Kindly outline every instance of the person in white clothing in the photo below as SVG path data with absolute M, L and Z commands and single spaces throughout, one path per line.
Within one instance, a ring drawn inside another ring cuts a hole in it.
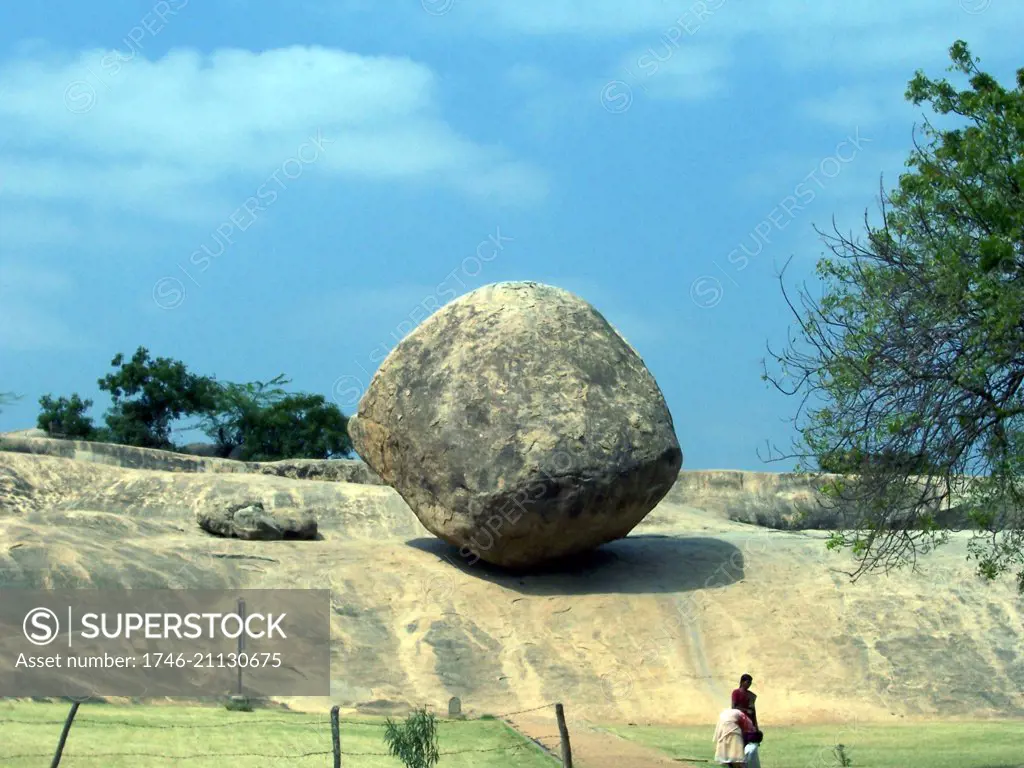
M 763 734 L 759 729 L 755 729 L 754 733 L 744 735 L 744 743 L 745 741 L 744 752 L 745 768 L 760 768 L 759 751 L 759 747 L 763 739 Z
M 756 743 L 751 742 L 746 745 L 744 749 L 745 768 L 761 768 L 758 751 L 759 745 Z

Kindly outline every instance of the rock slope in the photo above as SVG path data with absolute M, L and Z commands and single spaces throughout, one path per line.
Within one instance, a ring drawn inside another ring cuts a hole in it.
M 34 452 L 0 452 L 0 588 L 89 587 L 262 588 L 329 587 L 333 592 L 333 699 L 289 701 L 295 707 L 437 705 L 458 694 L 468 712 L 505 713 L 560 700 L 571 719 L 611 722 L 711 723 L 741 672 L 754 674 L 762 723 L 946 716 L 1024 715 L 1024 606 L 1008 581 L 987 585 L 973 577 L 962 537 L 920 563 L 924 573 L 866 577 L 853 585 L 838 570 L 849 566 L 844 556 L 826 552 L 821 531 L 778 531 L 727 519 L 728 512 L 683 502 L 711 499 L 721 473 L 706 474 L 703 497 L 685 485 L 672 491 L 630 535 L 555 571 L 517 577 L 481 563 L 471 566 L 453 549 L 428 533 L 395 491 L 380 485 L 295 479 L 252 467 L 221 471 L 170 471 L 180 459 L 148 452 L 151 469 L 127 468 L 93 460 L 104 449 L 76 447 L 69 458 L 44 454 L 71 450 L 40 439 Z M 195 523 L 197 510 L 258 498 L 268 509 L 317 509 L 320 540 L 247 541 L 210 536 Z M 787 487 L 777 476 L 742 473 L 743 483 L 768 498 L 768 488 Z M 120 456 L 137 465 L 143 455 L 121 447 Z

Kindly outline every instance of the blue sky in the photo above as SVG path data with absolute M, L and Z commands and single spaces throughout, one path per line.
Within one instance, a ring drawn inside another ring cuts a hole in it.
M 388 349 L 435 306 L 489 282 L 535 279 L 571 290 L 594 304 L 636 347 L 666 394 L 689 469 L 790 469 L 790 463 L 765 464 L 757 454 L 769 440 L 787 447 L 795 403 L 759 380 L 767 343 L 781 344 L 791 324 L 775 274 L 790 256 L 789 286 L 810 278 L 823 247 L 812 226 L 862 232 L 865 208 L 875 217 L 880 173 L 890 188 L 903 168 L 922 111 L 902 99 L 907 82 L 920 67 L 933 77 L 945 74 L 948 46 L 960 37 L 1006 85 L 1018 65 L 1024 4 L 1004 0 L 909 0 L 890 2 L 691 0 L 412 0 L 408 2 L 191 0 L 87 3 L 52 0 L 6 5 L 0 30 L 0 388 L 24 396 L 0 414 L 0 431 L 34 426 L 39 395 L 79 393 L 95 400 L 97 421 L 110 400 L 95 387 L 114 354 L 143 346 L 221 379 L 246 382 L 288 373 L 293 389 L 333 395 L 347 413 Z

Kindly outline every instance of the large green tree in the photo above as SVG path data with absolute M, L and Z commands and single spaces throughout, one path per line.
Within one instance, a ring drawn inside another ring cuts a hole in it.
M 116 371 L 98 380 L 99 389 L 109 393 L 113 401 L 112 407 L 105 416 L 110 441 L 121 444 L 160 449 L 174 448 L 171 438 L 172 424 L 179 418 L 206 414 L 216 406 L 219 386 L 213 378 L 192 374 L 182 362 L 163 357 L 151 358 L 146 347 L 139 347 L 131 359 L 126 361 L 123 355 L 118 353 L 111 362 Z
M 951 71 L 966 78 L 966 88 L 916 72 L 905 97 L 916 105 L 926 103 L 949 124 L 940 129 L 927 117 L 895 191 L 882 194 L 882 224 L 872 228 L 865 215 L 866 240 L 824 233 L 830 251 L 816 267 L 823 288 L 817 299 L 803 286 L 796 301 L 785 294 L 799 326 L 782 353 L 769 352 L 781 369 L 764 377 L 785 393 L 801 397 L 795 420 L 800 435 L 793 452 L 802 470 L 839 469 L 855 474 L 829 480 L 825 488 L 830 502 L 856 510 L 856 522 L 830 538 L 829 548 L 851 550 L 857 561 L 854 579 L 867 572 L 915 563 L 917 555 L 948 541 L 948 532 L 937 525 L 939 515 L 956 509 L 975 532 L 969 551 L 982 576 L 992 579 L 1015 569 L 1019 589 L 1024 590 L 1024 289 L 1024 69 L 1017 70 L 1015 88 L 1004 87 L 979 67 L 963 40 L 950 47 Z

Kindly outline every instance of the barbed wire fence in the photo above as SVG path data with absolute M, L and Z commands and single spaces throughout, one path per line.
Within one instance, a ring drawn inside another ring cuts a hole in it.
M 313 765 L 359 766 L 343 758 L 378 757 L 392 757 L 391 752 L 370 750 L 349 751 L 343 748 L 341 725 L 350 725 L 365 728 L 386 728 L 387 722 L 341 718 L 338 705 L 331 709 L 331 748 L 284 751 L 228 751 L 163 754 L 146 750 L 100 751 L 80 751 L 74 748 L 75 740 L 69 738 L 73 723 L 77 732 L 84 729 L 125 728 L 147 732 L 172 731 L 198 731 L 211 733 L 226 729 L 242 730 L 289 727 L 306 730 L 306 741 L 313 730 L 321 738 L 325 737 L 322 716 L 315 718 L 298 714 L 281 717 L 264 717 L 248 720 L 241 718 L 227 722 L 156 723 L 112 718 L 76 718 L 81 702 L 74 701 L 65 719 L 0 718 L 0 728 L 11 725 L 49 727 L 62 726 L 55 752 L 6 752 L 0 746 L 0 765 L 10 765 L 13 760 L 38 760 L 42 767 L 47 759 L 51 768 L 106 764 L 111 758 L 145 758 L 147 766 L 154 761 L 165 761 L 169 764 L 190 761 L 217 761 L 228 758 L 257 758 Z M 535 746 L 548 754 L 554 754 L 540 741 L 563 737 L 563 754 L 569 747 L 560 705 L 551 702 L 533 707 L 477 719 L 443 719 L 440 724 L 445 728 L 484 722 L 489 719 L 499 720 L 514 730 L 519 738 L 513 743 L 484 748 L 465 748 L 439 751 L 440 756 L 475 753 L 497 753 L 514 754 Z M 508 718 L 537 711 L 555 706 L 560 732 L 537 739 L 526 736 L 510 725 Z M 8 748 L 16 748 L 17 739 L 9 738 L 1 742 Z

